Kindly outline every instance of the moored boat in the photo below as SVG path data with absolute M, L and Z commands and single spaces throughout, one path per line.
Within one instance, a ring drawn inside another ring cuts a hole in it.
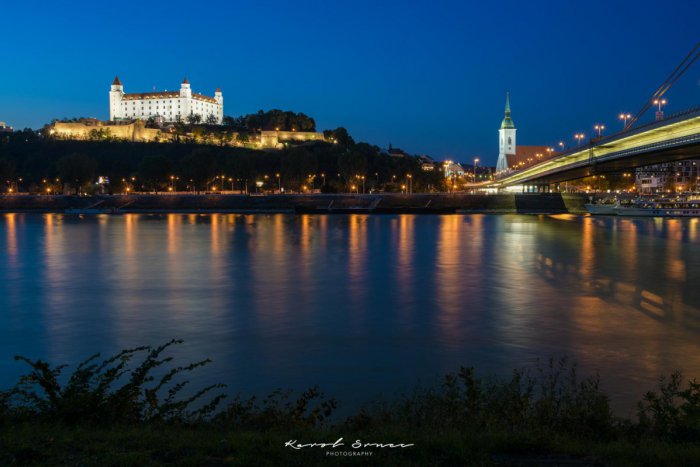
M 596 215 L 617 215 L 616 209 L 620 207 L 619 203 L 610 204 L 608 203 L 600 204 L 596 204 L 590 203 L 585 205 L 586 210 L 591 214 Z

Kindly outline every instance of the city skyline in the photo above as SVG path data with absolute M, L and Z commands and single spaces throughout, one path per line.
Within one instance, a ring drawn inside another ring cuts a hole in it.
M 172 24 L 181 24 L 184 12 L 193 10 L 188 4 L 175 2 L 167 9 L 122 1 L 118 16 L 109 5 L 90 9 L 80 1 L 69 6 L 41 5 L 29 15 L 25 6 L 5 5 L 6 15 L 17 19 L 8 25 L 7 35 L 14 39 L 5 56 L 6 71 L 0 74 L 0 119 L 17 128 L 37 128 L 55 118 L 84 116 L 108 119 L 108 86 L 116 74 L 133 89 L 175 90 L 185 75 L 199 91 L 210 93 L 219 86 L 227 96 L 225 115 L 236 116 L 272 108 L 303 112 L 315 118 L 319 130 L 345 126 L 354 137 L 386 148 L 390 143 L 409 152 L 466 161 L 479 156 L 484 164 L 495 165 L 498 153 L 497 130 L 502 119 L 505 94 L 508 90 L 521 144 L 554 145 L 561 140 L 574 145 L 573 134 L 594 135 L 594 124 L 605 124 L 607 133 L 620 130 L 619 112 L 635 113 L 691 48 L 696 39 L 692 24 L 700 8 L 681 2 L 667 8 L 663 20 L 656 20 L 657 6 L 653 1 L 607 5 L 597 2 L 578 9 L 556 4 L 539 3 L 548 13 L 540 16 L 533 6 L 509 1 L 498 6 L 469 7 L 455 2 L 411 2 L 411 8 L 364 3 L 332 6 L 309 1 L 295 6 L 266 4 L 236 6 L 213 2 L 196 10 L 207 14 L 192 16 L 190 34 L 172 34 Z M 698 104 L 699 76 L 697 65 L 667 93 L 669 114 Z

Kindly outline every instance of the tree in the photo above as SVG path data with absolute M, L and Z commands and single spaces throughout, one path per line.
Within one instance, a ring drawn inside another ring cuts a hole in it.
M 326 130 L 323 132 L 326 139 L 338 144 L 339 146 L 344 147 L 352 147 L 355 143 L 353 139 L 348 132 L 344 127 L 339 127 L 334 130 Z
M 93 129 L 89 131 L 89 139 L 95 141 L 106 140 L 111 138 L 111 131 L 107 128 L 96 128 L 98 129 Z
M 217 171 L 217 163 L 216 156 L 211 150 L 204 148 L 199 148 L 194 150 L 191 154 L 182 159 L 180 166 L 180 172 L 184 175 L 186 180 L 192 180 L 198 192 L 202 187 L 206 188 L 206 183 L 213 178 Z
M 310 175 L 316 175 L 318 167 L 318 161 L 316 155 L 306 148 L 302 147 L 298 147 L 290 150 L 282 159 L 282 171 L 284 179 L 289 181 L 301 183 Z
M 158 192 L 158 182 L 161 181 L 166 180 L 170 171 L 171 164 L 167 158 L 161 155 L 146 155 L 139 165 L 139 178 L 147 183 L 147 185 L 155 191 Z
M 57 165 L 59 176 L 64 180 L 74 185 L 75 193 L 78 194 L 81 187 L 93 180 L 96 172 L 97 164 L 95 160 L 90 157 L 83 154 L 73 153 L 58 160 Z
M 196 114 L 192 112 L 191 111 L 188 117 L 188 123 L 196 125 L 202 122 L 202 117 L 200 114 Z
M 158 128 L 157 120 L 155 116 L 149 116 L 147 120 L 146 121 L 146 125 L 144 125 L 148 128 Z
M 4 158 L 0 158 L 0 182 L 4 182 L 11 179 L 14 174 L 14 168 L 12 164 L 8 160 Z
M 206 119 L 206 123 L 210 125 L 217 125 L 218 123 L 218 117 L 213 114 L 209 114 Z

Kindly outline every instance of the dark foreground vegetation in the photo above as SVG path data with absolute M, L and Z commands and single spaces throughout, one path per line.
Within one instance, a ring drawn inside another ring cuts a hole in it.
M 636 420 L 615 417 L 596 377 L 578 378 L 573 364 L 552 361 L 532 371 L 516 370 L 508 380 L 477 376 L 473 368 L 463 368 L 456 374 L 447 375 L 439 386 L 417 388 L 394 401 L 378 401 L 341 420 L 332 416 L 339 402 L 325 397 L 316 387 L 299 394 L 277 391 L 263 399 L 225 398 L 222 385 L 191 389 L 186 376 L 209 361 L 179 366 L 166 355 L 176 340 L 157 348 L 143 347 L 126 350 L 102 362 L 97 354 L 64 376 L 65 367 L 19 357 L 31 368 L 15 387 L 0 393 L 0 465 L 135 465 L 421 465 L 618 465 L 623 466 L 698 465 L 700 456 L 700 382 L 684 382 L 679 372 L 660 382 L 659 390 L 648 392 L 639 403 Z M 342 437 L 345 447 L 292 449 L 284 446 L 290 439 L 303 443 L 333 443 Z M 406 443 L 414 446 L 402 448 L 351 448 L 355 440 L 372 443 Z M 328 451 L 372 451 L 369 457 L 328 457 Z

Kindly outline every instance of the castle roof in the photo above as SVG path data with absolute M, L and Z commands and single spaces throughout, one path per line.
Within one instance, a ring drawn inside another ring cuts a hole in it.
M 220 93 L 221 91 L 221 90 L 218 86 L 215 91 L 216 93 Z
M 180 98 L 180 91 L 164 91 L 162 92 L 157 92 L 135 93 L 129 93 L 125 94 L 122 98 L 124 100 L 145 100 L 150 99 L 173 98 Z
M 153 99 L 176 98 L 181 97 L 179 91 L 165 91 L 161 92 L 130 93 L 128 93 L 123 95 L 122 100 L 148 100 Z M 211 103 L 217 103 L 215 98 L 196 93 L 192 93 L 192 98 L 198 100 Z
M 115 76 L 115 78 L 112 84 L 113 85 L 117 85 L 121 86 L 122 84 L 118 76 Z
M 185 77 L 182 83 L 183 84 L 190 84 L 187 78 L 188 77 Z

